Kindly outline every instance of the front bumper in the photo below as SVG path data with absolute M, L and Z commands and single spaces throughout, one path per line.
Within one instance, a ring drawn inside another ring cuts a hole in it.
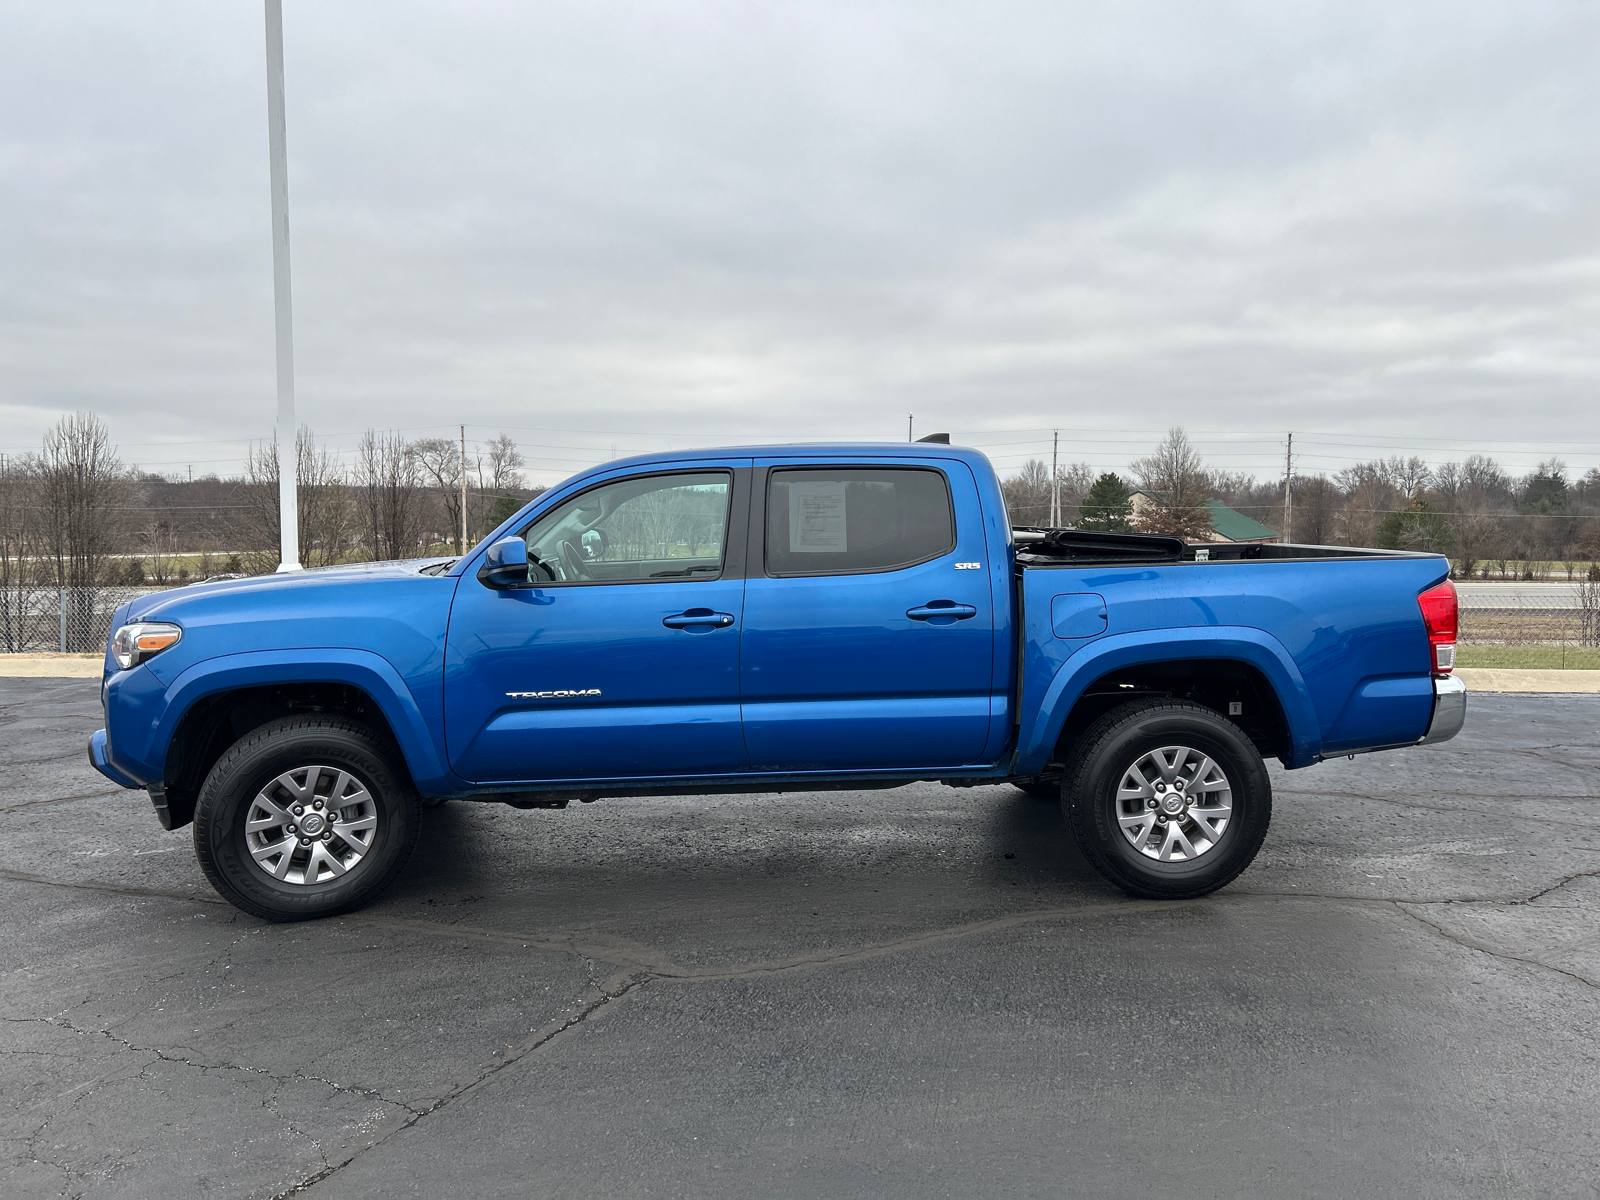
M 88 745 L 88 755 L 91 765 L 104 776 L 123 787 L 133 789 L 142 789 L 143 785 L 121 773 L 110 762 L 107 747 L 107 731 L 101 728 L 92 735 Z
M 1464 682 L 1453 676 L 1437 676 L 1433 678 L 1434 704 L 1432 717 L 1428 730 L 1419 744 L 1425 745 L 1446 741 L 1456 736 L 1464 725 L 1467 703 L 1467 690 Z

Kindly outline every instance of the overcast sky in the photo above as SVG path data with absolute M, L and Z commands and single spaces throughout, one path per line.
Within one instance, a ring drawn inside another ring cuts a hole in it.
M 1149 449 L 1168 425 L 1186 424 L 1213 466 L 1279 472 L 1283 430 L 1297 429 L 1298 470 L 1333 470 L 1378 452 L 1419 452 L 1436 461 L 1481 449 L 1519 470 L 1552 453 L 1583 469 L 1600 461 L 1600 153 L 1600 7 L 1587 3 L 1001 2 L 337 3 L 284 0 L 297 381 L 301 419 L 334 448 L 349 448 L 364 427 L 518 438 L 545 483 L 615 452 L 775 438 L 894 438 L 946 429 L 1011 470 L 1063 429 L 1063 458 L 1114 467 Z M 271 435 L 275 401 L 261 0 L 10 3 L 0 39 L 0 449 L 29 450 L 59 413 L 89 408 L 106 418 L 126 460 L 165 472 L 236 471 L 246 442 Z

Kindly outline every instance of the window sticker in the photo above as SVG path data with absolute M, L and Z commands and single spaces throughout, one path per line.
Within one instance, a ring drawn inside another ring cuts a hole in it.
M 846 481 L 835 479 L 789 483 L 789 553 L 843 553 L 848 551 L 846 517 Z

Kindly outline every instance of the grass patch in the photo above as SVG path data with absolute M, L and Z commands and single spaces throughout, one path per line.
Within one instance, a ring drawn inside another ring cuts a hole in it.
M 1550 669 L 1569 669 L 1600 670 L 1600 649 L 1553 646 L 1488 646 L 1458 645 L 1456 653 L 1456 666 L 1466 668 Z

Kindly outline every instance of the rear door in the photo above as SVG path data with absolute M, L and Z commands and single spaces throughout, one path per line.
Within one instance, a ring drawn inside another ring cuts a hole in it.
M 745 741 L 755 771 L 834 770 L 957 765 L 978 761 L 988 736 L 995 622 L 976 485 L 966 464 L 956 461 L 800 465 L 785 460 L 757 461 L 752 493 L 751 558 L 745 600 L 740 672 Z
M 631 474 L 590 486 L 546 511 L 525 532 L 532 563 L 528 585 L 498 590 L 471 576 L 462 580 L 453 606 L 446 652 L 445 694 L 447 745 L 454 771 L 477 782 L 619 779 L 737 772 L 747 769 L 738 702 L 738 663 L 749 470 L 745 460 Z

